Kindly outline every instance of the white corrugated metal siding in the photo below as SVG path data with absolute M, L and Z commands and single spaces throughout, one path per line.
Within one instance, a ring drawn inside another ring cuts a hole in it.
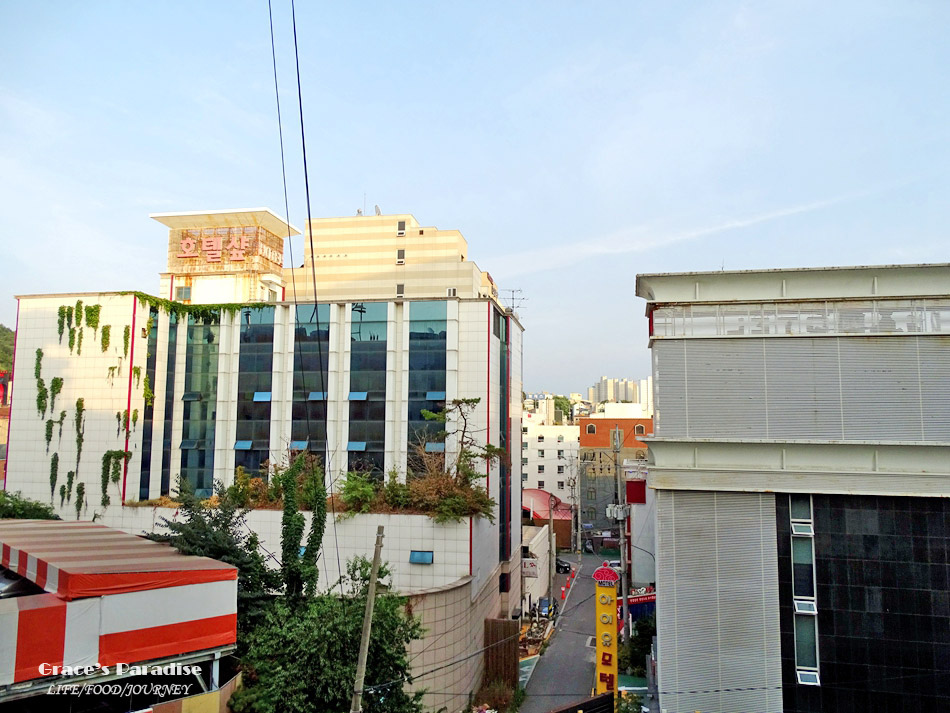
M 782 711 L 776 539 L 774 495 L 762 494 L 657 491 L 658 630 L 660 707 L 672 711 L 753 711 L 767 713 Z
M 788 338 L 667 340 L 654 342 L 656 436 L 666 438 L 742 438 L 898 441 L 947 441 L 950 436 L 950 337 L 943 335 L 918 335 L 901 337 L 792 337 Z

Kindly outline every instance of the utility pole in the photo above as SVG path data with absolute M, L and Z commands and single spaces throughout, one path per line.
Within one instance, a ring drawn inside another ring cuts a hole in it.
M 371 629 L 375 600 L 377 576 L 380 564 L 384 533 L 384 526 L 380 525 L 377 530 L 376 540 L 366 604 L 355 680 L 351 705 L 351 713 L 362 713 L 361 703 Z
M 631 635 L 629 623 L 628 598 L 628 588 L 626 530 L 626 490 L 623 476 L 619 466 L 619 455 L 623 440 L 622 429 L 618 425 L 612 431 L 613 460 L 617 490 L 617 502 L 618 520 L 620 527 L 621 593 L 623 604 L 623 628 L 624 636 L 628 641 Z

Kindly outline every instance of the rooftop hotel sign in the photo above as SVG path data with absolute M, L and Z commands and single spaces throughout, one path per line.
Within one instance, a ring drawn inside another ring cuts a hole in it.
M 168 261 L 168 271 L 177 274 L 205 274 L 219 272 L 258 272 L 281 273 L 283 265 L 283 239 L 258 226 L 233 226 L 178 229 L 170 231 Z

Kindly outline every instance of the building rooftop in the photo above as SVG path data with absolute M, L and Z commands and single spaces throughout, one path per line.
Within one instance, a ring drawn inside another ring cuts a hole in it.
M 261 208 L 159 213 L 153 213 L 148 216 L 173 230 L 204 228 L 253 226 L 262 227 L 269 232 L 280 237 L 299 235 L 301 231 L 266 207 Z

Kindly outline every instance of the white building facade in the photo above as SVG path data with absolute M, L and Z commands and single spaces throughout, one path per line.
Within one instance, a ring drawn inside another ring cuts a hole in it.
M 521 463 L 523 488 L 544 490 L 556 496 L 564 502 L 574 507 L 577 503 L 577 483 L 579 444 L 579 426 L 558 426 L 538 423 L 539 419 L 533 414 L 525 414 L 522 422 Z
M 342 555 L 372 554 L 376 522 L 386 521 L 385 553 L 400 593 L 422 597 L 416 609 L 438 646 L 419 645 L 419 671 L 479 647 L 485 617 L 508 618 L 520 603 L 522 328 L 516 314 L 499 304 L 493 280 L 467 260 L 467 244 L 458 232 L 420 228 L 411 215 L 332 220 L 337 232 L 314 220 L 316 263 L 335 274 L 324 297 L 320 281 L 305 283 L 310 251 L 304 269 L 282 268 L 283 237 L 298 231 L 267 210 L 166 214 L 155 217 L 170 228 L 168 269 L 160 277 L 163 293 L 181 301 L 162 299 L 136 292 L 19 296 L 14 389 L 9 438 L 7 488 L 53 504 L 64 519 L 91 518 L 138 533 L 156 520 L 156 509 L 130 506 L 175 493 L 179 476 L 208 496 L 216 480 L 230 485 L 238 466 L 255 475 L 263 463 L 287 463 L 291 452 L 311 451 L 324 461 L 328 488 L 335 489 L 347 471 L 358 470 L 405 479 L 414 452 L 455 454 L 458 446 L 452 435 L 440 439 L 421 411 L 437 411 L 455 399 L 476 399 L 469 430 L 478 442 L 501 447 L 510 455 L 486 470 L 484 484 L 497 505 L 493 518 L 466 518 L 460 524 L 436 525 L 421 515 L 367 515 L 329 525 L 324 548 L 334 534 Z M 459 711 L 481 676 L 482 657 L 476 657 L 418 684 L 443 693 L 429 695 L 427 705 Z M 278 512 L 256 511 L 250 520 L 268 551 L 280 552 Z M 367 254 L 328 257 L 355 232 L 368 252 L 391 255 L 385 266 Z M 336 581 L 336 556 L 321 558 L 322 584 Z M 359 268 L 362 259 L 369 265 L 357 280 L 340 277 Z M 401 247 L 414 230 L 418 251 Z M 415 550 L 428 554 L 429 564 L 415 564 Z M 425 252 L 417 241 L 428 230 Z M 425 265 L 412 265 L 424 253 Z
M 901 266 L 639 275 L 636 293 L 647 301 L 654 376 L 655 436 L 649 440 L 650 486 L 656 490 L 660 707 L 671 710 L 854 711 L 885 709 L 943 710 L 950 707 L 948 629 L 950 526 L 950 265 L 911 265 Z

